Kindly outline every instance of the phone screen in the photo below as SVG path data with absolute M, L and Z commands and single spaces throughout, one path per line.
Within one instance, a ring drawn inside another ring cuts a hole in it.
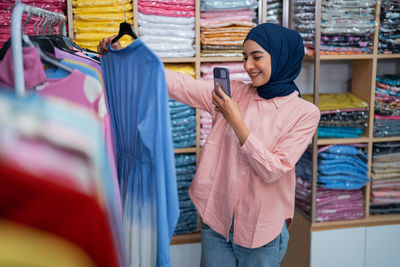
M 229 74 L 229 69 L 227 68 L 216 67 L 213 69 L 214 83 L 214 89 L 218 96 L 221 97 L 218 93 L 216 83 L 219 83 L 221 87 L 225 94 L 231 97 L 230 83 Z

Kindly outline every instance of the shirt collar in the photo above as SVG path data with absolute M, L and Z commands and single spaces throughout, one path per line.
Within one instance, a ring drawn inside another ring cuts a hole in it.
M 288 102 L 295 97 L 298 97 L 298 92 L 296 91 L 292 93 L 289 95 L 281 97 L 277 97 L 267 100 L 269 99 L 265 99 L 259 96 L 257 92 L 256 87 L 253 88 L 255 88 L 256 100 L 257 101 L 265 101 L 274 103 L 277 109 L 282 105 Z

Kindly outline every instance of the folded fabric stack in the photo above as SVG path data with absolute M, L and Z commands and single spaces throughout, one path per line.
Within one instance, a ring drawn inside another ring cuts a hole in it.
M 367 175 L 368 171 L 367 158 L 367 154 L 357 147 L 363 145 L 336 145 L 331 146 L 327 146 L 319 148 L 318 159 L 318 169 L 317 182 L 321 187 L 331 189 L 337 189 L 350 190 L 361 189 L 369 180 Z M 296 166 L 296 175 L 302 177 L 311 182 L 312 172 L 312 167 L 311 152 L 307 150 L 302 156 Z
M 282 9 L 283 5 L 282 0 L 267 0 L 267 22 L 282 25 Z
M 179 202 L 180 214 L 175 230 L 175 234 L 185 234 L 195 232 L 197 229 L 197 220 L 198 216 L 194 205 L 190 199 L 188 194 L 188 190 L 196 170 L 196 154 L 180 154 L 175 156 L 176 172 L 177 176 L 178 194 Z
M 254 0 L 219 0 L 215 1 L 207 0 L 201 0 L 201 17 L 200 21 L 201 25 L 201 56 L 242 56 L 242 44 L 248 32 L 257 24 L 253 22 L 255 20 L 256 16 L 254 9 L 258 7 L 258 1 Z
M 331 190 L 317 186 L 316 201 L 316 221 L 321 222 L 329 221 L 361 219 L 365 216 L 364 201 L 362 190 Z M 312 188 L 311 183 L 299 176 L 296 179 L 296 190 L 295 205 L 304 212 L 309 215 L 311 214 L 311 204 Z
M 195 34 L 195 0 L 176 0 L 172 1 L 158 0 L 138 0 L 138 7 L 139 15 L 138 19 L 139 29 L 139 34 L 141 38 L 158 56 L 163 58 L 172 57 L 180 58 L 181 57 L 193 57 L 195 54 L 194 40 Z
M 375 17 L 374 19 L 376 0 L 359 1 L 325 0 L 322 3 L 321 17 L 322 15 L 321 26 L 321 54 L 357 54 L 372 53 L 372 48 L 373 44 L 372 40 L 375 29 Z M 308 54 L 313 54 L 315 25 L 314 21 L 315 13 L 315 2 L 301 0 L 296 2 L 295 17 L 295 21 L 298 25 L 297 28 L 305 40 L 305 44 L 308 50 Z
M 185 104 L 169 99 L 169 103 L 171 122 L 172 133 L 173 143 L 174 148 L 179 148 L 192 147 L 196 145 L 196 120 L 195 109 Z M 172 70 L 188 74 L 195 78 L 195 73 L 194 69 L 192 65 L 184 64 L 165 64 L 165 67 Z
M 385 143 L 375 143 L 373 147 L 372 168 L 371 198 L 370 209 L 370 213 L 375 214 L 400 213 L 400 142 L 389 142 Z
M 318 137 L 323 138 L 359 138 L 363 133 L 368 121 L 368 103 L 362 100 L 350 93 L 339 93 L 337 94 L 320 94 L 319 103 L 319 108 L 321 111 L 321 117 L 318 129 Z M 301 96 L 306 100 L 313 102 L 313 96 L 309 94 L 305 94 Z
M 185 104 L 169 99 L 169 104 L 171 120 L 173 144 L 174 148 L 179 148 L 192 147 L 196 145 L 196 122 L 195 109 Z
M 400 75 L 384 75 L 376 78 L 375 110 L 374 131 L 374 137 L 381 137 L 400 136 Z
M 396 116 L 400 115 L 400 75 L 391 75 L 387 74 L 385 75 L 376 77 L 375 103 L 375 114 L 386 116 Z
M 312 55 L 314 52 L 313 48 L 315 39 L 315 0 L 296 0 L 294 5 L 294 9 L 293 18 L 295 26 L 295 30 L 302 36 L 305 47 L 305 55 Z
M 97 51 L 97 44 L 104 38 L 113 35 L 118 34 L 119 30 L 119 26 L 126 18 L 126 22 L 133 24 L 133 9 L 132 2 L 127 0 L 122 0 L 123 5 L 120 0 L 103 0 L 99 1 L 93 0 L 72 0 L 74 20 L 74 33 L 75 41 L 80 47 L 89 49 L 93 51 Z M 123 48 L 127 45 L 132 42 L 132 37 L 125 35 L 119 40 Z
M 10 38 L 11 34 L 11 18 L 12 8 L 16 1 L 14 0 L 8 0 L 6 1 L 0 1 L 0 47 L 2 47 L 6 41 Z M 49 0 L 23 0 L 19 2 L 21 2 L 28 5 L 37 7 L 48 10 L 54 12 L 64 14 L 66 13 L 66 1 L 64 0 L 55 1 Z M 22 18 L 22 22 L 24 26 L 22 29 L 23 32 L 31 35 L 35 34 L 35 26 L 40 21 L 38 17 L 34 16 L 27 21 L 28 15 L 23 14 Z
M 400 42 L 399 38 L 400 30 L 400 2 L 391 0 L 382 0 L 381 3 L 380 21 L 379 36 L 378 52 L 384 54 L 400 53 Z

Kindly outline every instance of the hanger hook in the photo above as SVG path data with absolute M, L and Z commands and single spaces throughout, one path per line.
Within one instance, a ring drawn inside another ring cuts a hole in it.
M 36 18 L 36 20 L 34 24 L 34 31 L 35 35 L 38 35 L 38 25 L 37 25 L 41 18 L 41 13 L 40 15 L 39 13 L 38 18 Z
M 56 23 L 57 25 L 58 19 L 57 17 L 53 17 L 53 20 L 50 26 L 51 32 L 51 34 L 54 34 L 55 27 Z M 56 34 L 58 33 L 57 31 Z
M 124 16 L 124 22 L 126 22 L 126 12 L 124 4 L 124 0 L 120 0 L 121 3 L 123 8 Z
M 42 26 L 44 23 L 46 18 L 43 14 L 43 16 L 40 16 L 40 21 L 37 26 L 38 26 L 37 35 L 43 34 L 42 33 Z
M 40 29 L 41 29 L 41 35 L 46 35 L 46 28 L 49 18 L 50 17 L 44 16 L 44 19 Z
M 27 25 L 31 19 L 33 14 L 31 12 L 23 23 L 22 29 L 23 28 L 25 33 L 27 33 Z
M 47 25 L 46 26 L 46 34 L 54 34 L 51 31 L 53 25 L 55 21 L 56 20 L 54 16 L 51 16 L 49 19 L 49 21 Z

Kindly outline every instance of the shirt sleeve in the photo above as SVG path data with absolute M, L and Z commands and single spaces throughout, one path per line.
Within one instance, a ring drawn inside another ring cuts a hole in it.
M 250 134 L 241 148 L 242 151 L 245 155 L 252 169 L 267 183 L 271 183 L 277 180 L 295 167 L 296 164 L 312 140 L 313 135 L 318 125 L 320 117 L 319 109 L 309 116 L 305 116 L 299 120 L 291 130 L 281 138 L 279 140 L 273 151 L 268 150 L 261 140 L 251 133 Z
M 198 80 L 193 79 L 190 75 L 185 74 L 177 72 L 167 69 L 165 69 L 166 76 L 168 88 L 168 93 L 169 97 L 173 99 L 186 104 L 193 107 L 202 109 L 207 111 L 210 113 L 214 113 L 212 102 L 212 91 L 214 86 L 212 81 Z

